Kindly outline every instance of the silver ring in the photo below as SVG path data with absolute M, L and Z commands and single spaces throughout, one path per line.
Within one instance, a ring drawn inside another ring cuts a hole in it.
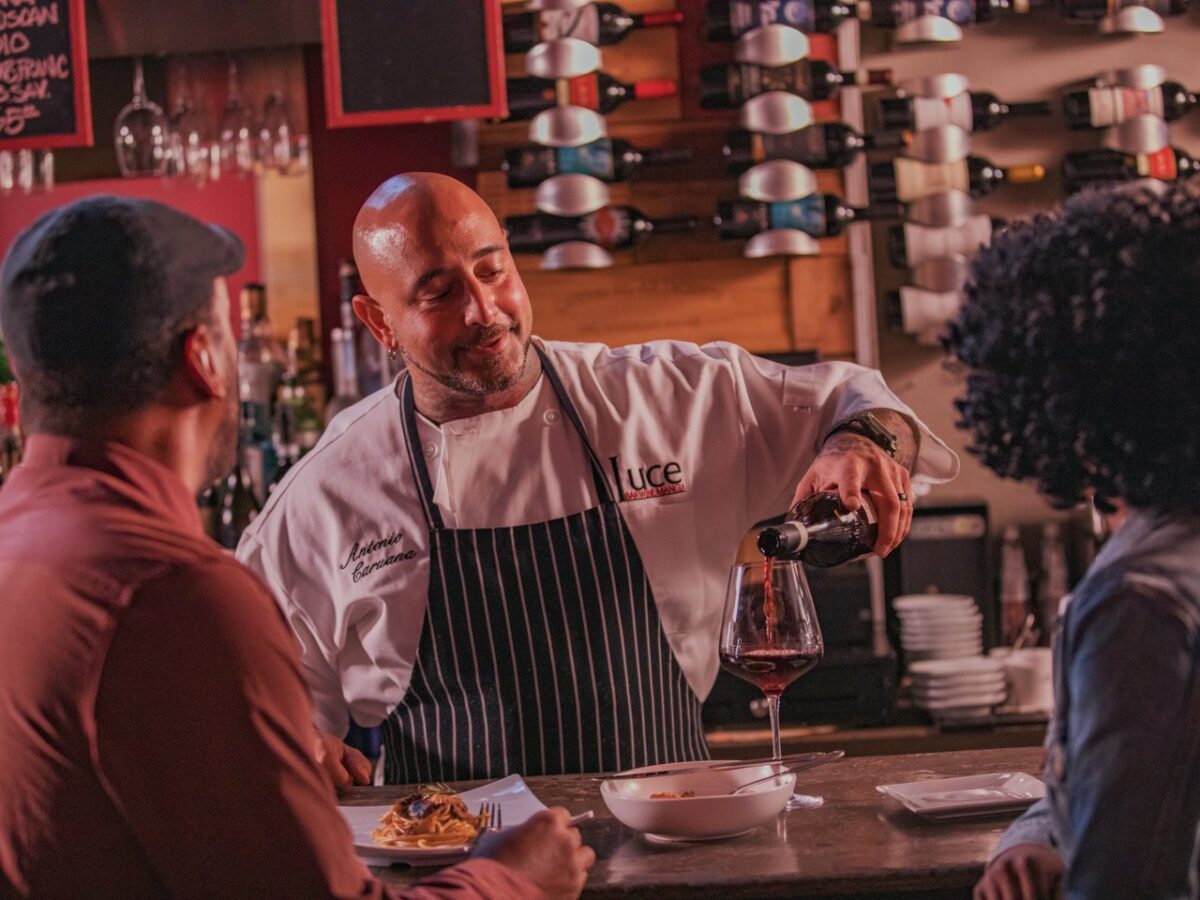
M 898 493 L 898 498 L 905 503 L 908 499 L 908 494 L 902 491 Z

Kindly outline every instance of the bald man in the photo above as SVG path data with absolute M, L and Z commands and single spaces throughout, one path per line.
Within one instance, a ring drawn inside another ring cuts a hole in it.
M 354 299 L 355 311 L 381 344 L 407 364 L 397 381 L 337 416 L 319 444 L 291 473 L 243 538 L 238 555 L 270 582 L 299 641 L 319 727 L 329 734 L 326 765 L 343 782 L 366 774 L 360 759 L 336 745 L 351 719 L 363 726 L 383 725 L 388 782 L 624 769 L 708 756 L 699 709 L 716 676 L 718 635 L 728 569 L 739 540 L 756 521 L 784 512 L 795 497 L 836 488 L 854 509 L 867 497 L 879 520 L 878 554 L 885 555 L 905 536 L 911 519 L 910 474 L 939 482 L 955 475 L 958 461 L 885 386 L 877 372 L 842 362 L 790 369 L 753 356 L 736 346 L 662 341 L 621 348 L 535 339 L 529 298 L 496 216 L 474 192 L 447 176 L 414 173 L 389 179 L 365 202 L 354 227 L 354 254 L 367 293 Z

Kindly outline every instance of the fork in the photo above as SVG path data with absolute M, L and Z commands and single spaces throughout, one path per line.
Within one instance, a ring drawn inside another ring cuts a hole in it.
M 483 801 L 480 805 L 479 815 L 483 818 L 484 822 L 483 831 L 498 831 L 502 829 L 502 806 L 498 803 L 487 801 Z

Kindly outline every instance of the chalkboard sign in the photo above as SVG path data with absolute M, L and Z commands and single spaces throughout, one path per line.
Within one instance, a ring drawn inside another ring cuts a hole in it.
M 84 0 L 0 0 L 0 150 L 88 145 L 93 142 L 87 64 Z
M 333 127 L 478 118 L 502 118 L 506 116 L 504 69 L 500 0 L 322 0 L 323 48 L 327 121 Z

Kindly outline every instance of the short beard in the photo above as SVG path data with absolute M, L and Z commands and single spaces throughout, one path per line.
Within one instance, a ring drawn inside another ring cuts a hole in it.
M 408 365 L 431 377 L 444 386 L 458 393 L 480 397 L 491 395 L 505 391 L 520 382 L 527 368 L 529 354 L 532 344 L 532 335 L 524 341 L 520 366 L 511 374 L 498 373 L 492 376 L 487 374 L 467 373 L 457 369 L 447 373 L 434 372 L 421 365 L 401 347 L 401 353 Z M 489 335 L 485 333 L 477 343 L 485 343 L 499 336 L 496 332 Z M 499 334 L 505 333 L 510 329 L 506 329 Z
M 226 416 L 222 419 L 212 437 L 206 462 L 206 484 L 214 484 L 228 476 L 238 463 L 238 440 L 240 405 L 237 401 L 237 386 L 234 384 L 231 395 L 235 401 L 226 409 Z

